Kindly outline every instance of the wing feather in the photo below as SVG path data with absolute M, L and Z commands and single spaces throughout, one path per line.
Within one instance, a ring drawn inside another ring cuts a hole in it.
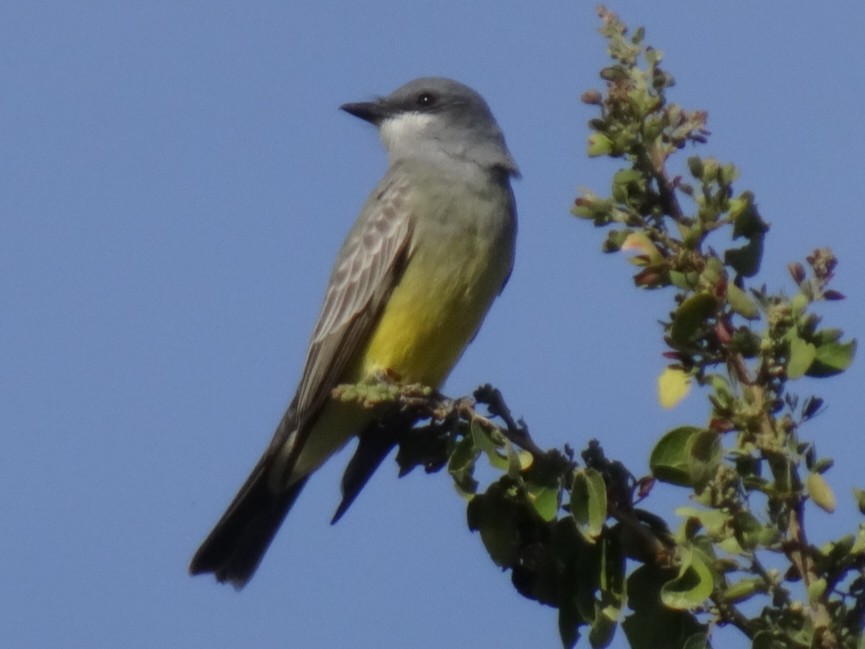
M 408 186 L 405 176 L 398 166 L 387 175 L 365 205 L 361 215 L 349 234 L 337 258 L 317 323 L 314 328 L 301 379 L 293 405 L 295 422 L 300 438 L 327 399 L 351 360 L 358 352 L 391 293 L 401 276 L 410 252 L 411 220 L 405 209 Z
M 214 572 L 220 581 L 230 581 L 240 588 L 250 579 L 283 519 L 306 482 L 307 476 L 301 476 L 281 491 L 273 491 L 272 471 L 276 468 L 283 477 L 289 475 L 306 441 L 318 412 L 329 397 L 332 389 L 364 342 L 394 287 L 398 283 L 411 252 L 411 217 L 404 209 L 407 187 L 404 176 L 397 167 L 390 172 L 371 196 L 346 240 L 334 266 L 322 309 L 313 333 L 298 392 L 278 427 L 270 445 L 220 520 L 194 556 L 190 568 L 191 573 Z

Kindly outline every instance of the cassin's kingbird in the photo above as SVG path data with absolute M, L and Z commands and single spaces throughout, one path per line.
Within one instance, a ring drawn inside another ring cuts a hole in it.
M 270 444 L 230 506 L 191 560 L 191 574 L 212 572 L 220 582 L 229 581 L 239 589 L 251 578 L 279 527 L 312 473 L 352 438 L 374 428 L 374 417 L 358 404 L 332 399 L 333 387 L 385 375 L 401 383 L 419 383 L 436 388 L 440 386 L 478 330 L 490 306 L 505 284 L 513 266 L 517 216 L 509 177 L 520 175 L 485 99 L 467 86 L 445 78 L 420 78 L 375 101 L 344 104 L 341 109 L 377 126 L 390 161 L 386 174 L 368 198 L 335 261 L 320 314 L 313 331 L 299 387 Z M 356 494 L 346 494 L 336 517 L 340 516 Z

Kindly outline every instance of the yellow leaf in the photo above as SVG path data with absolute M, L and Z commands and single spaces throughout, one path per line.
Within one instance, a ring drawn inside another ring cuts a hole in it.
M 822 475 L 818 473 L 811 473 L 807 480 L 807 488 L 813 502 L 825 511 L 831 513 L 835 511 L 837 505 L 837 501 L 834 493 L 828 483 Z
M 663 408 L 668 409 L 675 407 L 679 402 L 687 396 L 691 389 L 691 378 L 689 374 L 680 369 L 668 367 L 667 366 L 658 378 L 658 386 L 659 402 Z

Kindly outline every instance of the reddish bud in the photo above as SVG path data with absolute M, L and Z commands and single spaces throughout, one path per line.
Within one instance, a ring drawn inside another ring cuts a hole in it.
M 583 103 L 591 105 L 598 105 L 602 103 L 602 96 L 600 92 L 596 90 L 588 90 L 582 94 L 580 99 Z
M 806 273 L 803 265 L 797 262 L 792 263 L 788 264 L 788 269 L 793 279 L 797 284 L 801 284 L 806 278 Z

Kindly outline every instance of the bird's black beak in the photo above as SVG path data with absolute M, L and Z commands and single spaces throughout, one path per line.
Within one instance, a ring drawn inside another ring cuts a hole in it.
M 373 124 L 378 125 L 392 113 L 389 108 L 382 100 L 368 102 L 347 103 L 342 105 L 340 109 L 350 114 L 360 118 Z

